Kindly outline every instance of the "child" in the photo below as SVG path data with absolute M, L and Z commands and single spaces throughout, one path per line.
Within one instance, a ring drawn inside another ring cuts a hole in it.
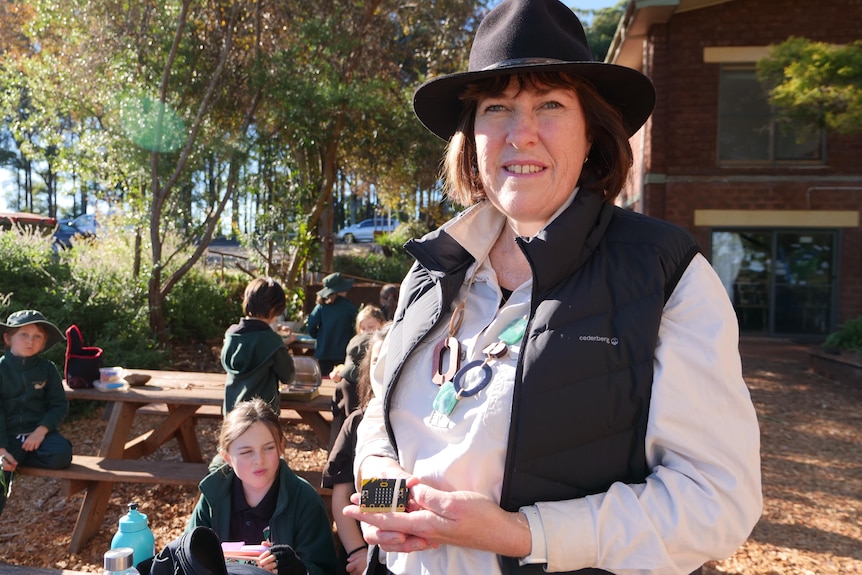
M 11 486 L 13 473 L 19 465 L 56 469 L 68 467 L 72 460 L 72 444 L 57 431 L 69 410 L 60 373 L 54 364 L 37 355 L 65 339 L 61 331 L 36 310 L 23 310 L 11 314 L 5 323 L 0 323 L 0 330 L 6 350 L 0 361 L 0 468 L 0 515 L 3 511 Z
M 277 281 L 267 277 L 253 279 L 245 289 L 243 301 L 244 318 L 227 329 L 221 353 L 221 362 L 227 374 L 223 410 L 225 414 L 231 411 L 236 403 L 256 397 L 260 397 L 272 406 L 276 413 L 280 413 L 280 382 L 288 384 L 294 379 L 295 367 L 285 341 L 270 325 L 285 312 L 285 292 Z
M 337 434 L 348 415 L 358 407 L 358 399 L 356 387 L 359 376 L 359 367 L 366 352 L 371 335 L 385 325 L 386 319 L 381 309 L 372 305 L 367 305 L 358 311 L 356 318 L 356 335 L 350 340 L 346 349 L 346 362 L 335 367 L 329 375 L 336 386 L 331 405 L 333 416 L 329 446 L 331 448 Z
M 345 506 L 350 505 L 350 495 L 354 493 L 353 463 L 356 444 L 356 430 L 362 418 L 366 406 L 372 395 L 370 380 L 370 374 L 374 365 L 387 331 L 387 326 L 371 334 L 368 350 L 360 365 L 357 387 L 359 406 L 345 420 L 330 451 L 329 457 L 323 472 L 323 486 L 332 488 L 332 513 L 343 552 L 340 562 L 349 574 L 361 574 L 366 567 L 367 545 L 364 540 L 358 523 L 352 519 L 344 516 L 342 511 Z
M 323 279 L 323 288 L 317 292 L 317 304 L 309 315 L 307 322 L 308 335 L 316 339 L 315 354 L 320 366 L 321 372 L 328 375 L 336 365 L 344 362 L 346 348 L 354 333 L 354 323 L 357 313 L 357 307 L 345 297 L 353 283 L 352 279 L 345 278 L 339 273 L 333 273 Z
M 267 403 L 257 397 L 248 401 L 237 403 L 232 411 L 225 416 L 219 439 L 219 451 L 227 464 L 203 478 L 200 487 L 201 495 L 187 526 L 186 534 L 201 526 L 212 528 L 222 541 L 242 541 L 250 545 L 272 545 L 255 560 L 259 567 L 280 575 L 330 574 L 335 570 L 336 558 L 330 523 L 323 501 L 312 486 L 294 474 L 282 457 L 284 450 L 284 437 L 277 415 Z

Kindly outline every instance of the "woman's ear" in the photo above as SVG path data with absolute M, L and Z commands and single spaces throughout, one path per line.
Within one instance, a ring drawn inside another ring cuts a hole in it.
M 233 467 L 231 458 L 229 454 L 225 451 L 223 450 L 219 450 L 219 453 L 221 456 L 230 467 Z

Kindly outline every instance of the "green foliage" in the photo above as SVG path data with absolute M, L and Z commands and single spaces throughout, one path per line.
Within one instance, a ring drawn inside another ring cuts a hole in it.
M 199 338 L 208 339 L 222 335 L 227 327 L 242 315 L 241 302 L 231 298 L 231 294 L 226 287 L 213 282 L 212 277 L 200 271 L 194 270 L 184 276 L 182 280 L 166 298 L 165 307 L 172 340 L 186 340 Z
M 148 305 L 145 269 L 137 277 L 133 272 L 135 242 L 123 233 L 114 233 L 109 229 L 96 241 L 76 241 L 73 248 L 54 252 L 51 239 L 14 229 L 0 233 L 0 316 L 4 319 L 12 312 L 22 309 L 38 309 L 62 330 L 73 324 L 80 328 L 86 344 L 102 347 L 104 363 L 146 368 L 163 367 L 167 358 L 166 349 L 152 337 L 147 315 Z M 228 277 L 226 282 L 220 282 L 217 274 L 194 268 L 177 283 L 167 300 L 166 317 L 173 341 L 197 341 L 220 336 L 226 327 L 240 316 L 240 298 L 248 278 Z M 65 348 L 62 344 L 44 352 L 46 357 L 62 368 Z M 168 237 L 165 243 L 176 241 Z
M 823 344 L 823 347 L 830 348 L 835 348 L 848 351 L 862 352 L 862 315 L 846 322 L 839 327 L 838 331 L 834 332 L 827 337 Z
M 405 254 L 401 256 L 392 256 L 388 257 L 382 254 L 374 253 L 369 253 L 361 256 L 349 255 L 335 255 L 334 260 L 334 268 L 347 275 L 367 278 L 389 283 L 400 283 L 408 271 L 413 260 Z
M 576 7 L 572 9 L 581 17 L 592 16 L 591 20 L 585 28 L 585 32 L 589 47 L 595 60 L 604 60 L 628 1 L 629 0 L 619 0 L 615 6 L 603 8 L 596 10 L 583 10 Z
M 409 240 L 413 238 L 420 238 L 429 231 L 427 226 L 424 222 L 417 220 L 400 224 L 391 234 L 385 234 L 376 239 L 376 242 L 396 255 L 403 254 L 402 246 Z
M 840 133 L 854 133 L 862 131 L 862 40 L 845 45 L 837 45 L 811 41 L 804 38 L 792 37 L 782 43 L 771 47 L 770 55 L 758 62 L 758 77 L 769 92 L 770 103 L 778 108 L 781 117 L 784 121 L 801 128 L 833 130 Z

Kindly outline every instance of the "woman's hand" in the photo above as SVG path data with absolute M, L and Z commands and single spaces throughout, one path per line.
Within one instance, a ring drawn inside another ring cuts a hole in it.
M 362 522 L 364 537 L 369 543 L 378 544 L 387 552 L 406 552 L 419 551 L 444 545 L 449 545 L 489 551 L 500 555 L 520 557 L 528 555 L 531 550 L 531 535 L 526 518 L 518 512 L 507 512 L 500 508 L 496 502 L 481 494 L 466 491 L 446 492 L 421 484 L 417 478 L 411 477 L 412 481 L 407 484 L 411 488 L 408 512 L 369 513 L 360 511 L 358 493 L 350 499 L 355 504 L 344 508 L 344 514 Z

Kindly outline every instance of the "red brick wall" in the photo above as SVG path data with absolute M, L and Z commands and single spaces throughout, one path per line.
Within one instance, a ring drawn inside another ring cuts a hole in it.
M 657 107 L 646 128 L 649 140 L 643 145 L 645 173 L 665 175 L 668 183 L 645 185 L 636 208 L 678 224 L 694 233 L 708 255 L 711 229 L 694 227 L 694 213 L 696 209 L 771 210 L 862 210 L 862 192 L 845 188 L 862 187 L 862 135 L 848 136 L 828 135 L 825 166 L 719 167 L 717 163 L 717 117 L 719 65 L 703 63 L 704 48 L 714 46 L 760 46 L 783 41 L 792 35 L 834 43 L 846 43 L 862 38 L 862 0 L 735 0 L 723 4 L 676 14 L 665 24 L 651 27 L 644 70 L 652 78 L 658 93 Z M 842 229 L 839 323 L 862 313 L 862 229 Z M 845 189 L 805 192 L 811 187 L 839 186 Z

